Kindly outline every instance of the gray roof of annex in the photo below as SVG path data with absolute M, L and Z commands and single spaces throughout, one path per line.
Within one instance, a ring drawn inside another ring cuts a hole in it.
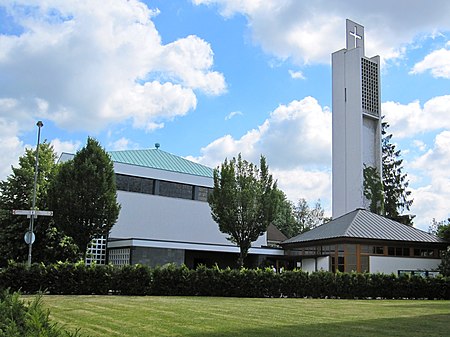
M 284 241 L 282 244 L 304 243 L 314 241 L 339 238 L 360 239 L 380 240 L 391 241 L 434 243 L 446 243 L 443 239 L 413 227 L 408 226 L 362 209 L 358 209 L 333 220 L 304 233 Z

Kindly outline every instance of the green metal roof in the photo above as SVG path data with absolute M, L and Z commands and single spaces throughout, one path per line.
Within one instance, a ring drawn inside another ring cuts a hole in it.
M 193 175 L 213 178 L 213 169 L 208 167 L 158 149 L 145 149 L 143 150 L 135 150 L 113 151 L 109 152 L 110 155 L 113 162 L 151 168 L 168 171 Z

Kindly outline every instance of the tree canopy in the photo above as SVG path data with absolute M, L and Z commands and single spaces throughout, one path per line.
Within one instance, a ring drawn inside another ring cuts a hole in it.
M 317 200 L 313 207 L 310 207 L 306 199 L 300 198 L 296 204 L 293 203 L 285 198 L 281 199 L 276 218 L 274 224 L 289 238 L 293 237 L 300 234 L 308 231 L 330 220 L 329 218 L 325 217 L 324 210 L 321 205 L 320 200 Z
M 369 166 L 365 166 L 363 171 L 364 179 L 364 196 L 370 201 L 370 211 L 402 223 L 412 226 L 413 215 L 403 214 L 404 212 L 409 211 L 413 201 L 410 190 L 408 190 L 409 182 L 407 178 L 407 174 L 403 172 L 403 159 L 401 159 L 401 151 L 396 149 L 396 145 L 391 142 L 393 134 L 388 134 L 387 130 L 389 126 L 387 122 L 382 122 L 382 172 L 380 181 L 380 174 L 376 168 Z
M 384 198 L 384 208 L 385 216 L 391 219 L 411 226 L 412 224 L 413 215 L 404 215 L 404 211 L 409 211 L 413 201 L 411 198 L 411 191 L 408 190 L 409 182 L 407 178 L 407 174 L 403 172 L 403 159 L 401 159 L 401 150 L 397 150 L 395 144 L 391 143 L 392 134 L 388 134 L 387 130 L 390 125 L 386 122 L 382 122 L 382 170 Z
M 114 168 L 110 157 L 95 139 L 89 137 L 86 146 L 77 152 L 73 159 L 61 164 L 51 186 L 51 206 L 54 211 L 56 224 L 68 235 L 73 238 L 80 250 L 85 253 L 88 245 L 93 238 L 107 235 L 117 220 L 121 206 L 117 202 Z
M 25 233 L 28 229 L 30 220 L 26 217 L 12 215 L 12 210 L 31 210 L 32 204 L 36 151 L 31 149 L 26 149 L 25 154 L 19 158 L 19 163 L 17 167 L 12 167 L 12 174 L 4 181 L 0 182 L 0 265 L 5 265 L 8 260 L 21 261 L 27 261 L 28 248 L 23 239 Z M 55 262 L 59 260 L 72 260 L 78 255 L 70 239 L 55 228 L 52 217 L 37 217 L 35 221 L 34 230 L 37 238 L 33 246 L 33 261 L 46 262 Z M 56 155 L 51 145 L 45 141 L 39 146 L 39 162 L 36 193 L 36 208 L 42 210 L 48 210 L 48 193 L 49 185 L 54 177 L 56 169 Z
M 442 257 L 441 263 L 438 268 L 440 273 L 445 276 L 450 276 L 450 217 L 445 221 L 443 220 L 438 222 L 436 219 L 433 219 L 428 231 L 447 241 L 448 245 L 446 250 L 441 252 L 441 259 Z
M 225 159 L 221 166 L 216 168 L 213 175 L 214 185 L 212 192 L 209 196 L 208 201 L 211 208 L 212 217 L 219 226 L 220 231 L 229 235 L 229 240 L 239 246 L 240 250 L 238 265 L 242 267 L 252 243 L 267 230 L 268 226 L 275 219 L 278 198 L 276 184 L 268 170 L 266 159 L 261 155 L 260 160 L 260 168 L 242 158 L 240 153 L 237 158 L 229 160 Z

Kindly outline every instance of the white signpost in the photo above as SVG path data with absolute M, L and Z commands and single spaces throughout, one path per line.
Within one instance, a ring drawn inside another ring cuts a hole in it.
M 25 233 L 24 237 L 24 241 L 29 245 L 29 259 L 28 261 L 30 265 L 31 263 L 31 247 L 35 240 L 35 235 L 33 231 L 33 227 L 31 224 L 33 223 L 33 219 L 37 218 L 39 216 L 53 216 L 53 211 L 30 210 L 13 210 L 12 213 L 14 215 L 26 215 L 28 219 L 29 217 L 31 221 L 31 222 L 29 230 Z
M 29 218 L 33 215 L 35 219 L 36 218 L 39 216 L 53 216 L 53 211 L 49 211 L 33 210 L 13 210 L 13 215 L 26 215 L 28 219 Z

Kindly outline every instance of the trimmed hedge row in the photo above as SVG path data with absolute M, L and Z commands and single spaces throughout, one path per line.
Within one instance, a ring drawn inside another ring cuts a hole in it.
M 308 273 L 298 270 L 288 271 L 278 274 L 269 269 L 225 269 L 200 267 L 194 270 L 189 269 L 185 266 L 169 265 L 153 269 L 140 265 L 118 267 L 94 265 L 89 267 L 83 264 L 60 263 L 50 265 L 34 264 L 30 269 L 23 264 L 14 263 L 0 270 L 0 289 L 8 289 L 25 293 L 33 293 L 44 291 L 53 294 L 94 294 L 188 296 L 258 297 L 283 297 L 344 298 L 383 298 L 392 299 L 411 298 L 450 299 L 450 277 L 423 278 L 419 276 L 399 276 L 383 274 L 338 273 L 322 272 Z

